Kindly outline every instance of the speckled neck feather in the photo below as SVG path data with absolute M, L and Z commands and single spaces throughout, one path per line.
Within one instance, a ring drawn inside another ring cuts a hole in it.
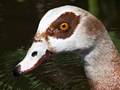
M 120 58 L 119 54 L 110 38 L 107 33 L 106 30 L 105 30 L 101 39 L 98 43 L 95 48 L 94 48 L 87 54 L 81 54 L 85 62 L 84 66 L 86 75 L 87 75 L 88 79 L 90 84 L 91 90 L 120 90 Z

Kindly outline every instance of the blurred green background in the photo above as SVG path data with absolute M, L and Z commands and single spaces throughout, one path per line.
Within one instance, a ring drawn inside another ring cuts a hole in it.
M 18 78 L 16 79 L 13 75 L 13 70 L 16 64 L 21 61 L 24 57 L 28 49 L 31 45 L 40 20 L 45 13 L 50 9 L 60 6 L 65 5 L 74 5 L 84 9 L 88 11 L 98 18 L 99 20 L 103 22 L 109 33 L 109 34 L 118 50 L 120 53 L 120 4 L 120 0 L 1 0 L 0 3 L 0 90 L 89 90 L 89 85 L 87 81 L 87 79 L 84 73 L 84 70 L 82 66 L 80 61 L 77 56 L 71 53 L 66 53 L 57 55 L 49 59 L 44 62 L 38 67 L 32 71 L 28 73 L 22 75 Z

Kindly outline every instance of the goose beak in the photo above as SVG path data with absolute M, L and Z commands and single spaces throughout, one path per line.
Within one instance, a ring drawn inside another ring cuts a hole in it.
M 28 72 L 34 69 L 35 68 L 44 61 L 50 56 L 52 55 L 52 52 L 50 51 L 49 50 L 47 42 L 44 40 L 38 42 L 34 41 L 31 47 L 27 53 L 26 57 L 17 65 L 13 71 L 14 76 L 17 77 L 21 74 L 24 73 Z

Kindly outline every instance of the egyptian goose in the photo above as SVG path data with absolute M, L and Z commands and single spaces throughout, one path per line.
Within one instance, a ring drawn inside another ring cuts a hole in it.
M 55 53 L 68 52 L 73 52 L 75 53 L 83 60 L 85 72 L 89 82 L 91 90 L 120 90 L 120 58 L 119 54 L 109 36 L 105 28 L 101 22 L 92 15 L 86 11 L 80 8 L 73 6 L 68 5 L 60 7 L 48 11 L 41 20 L 39 24 L 38 29 L 34 38 L 34 41 L 26 56 L 15 68 L 13 72 L 15 77 L 17 77 L 22 73 L 30 71 L 36 67 L 40 64 L 50 56 Z

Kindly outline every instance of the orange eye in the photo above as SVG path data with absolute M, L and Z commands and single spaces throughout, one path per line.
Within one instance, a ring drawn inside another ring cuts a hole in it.
M 68 23 L 64 23 L 60 24 L 60 25 L 59 29 L 64 31 L 68 29 Z

